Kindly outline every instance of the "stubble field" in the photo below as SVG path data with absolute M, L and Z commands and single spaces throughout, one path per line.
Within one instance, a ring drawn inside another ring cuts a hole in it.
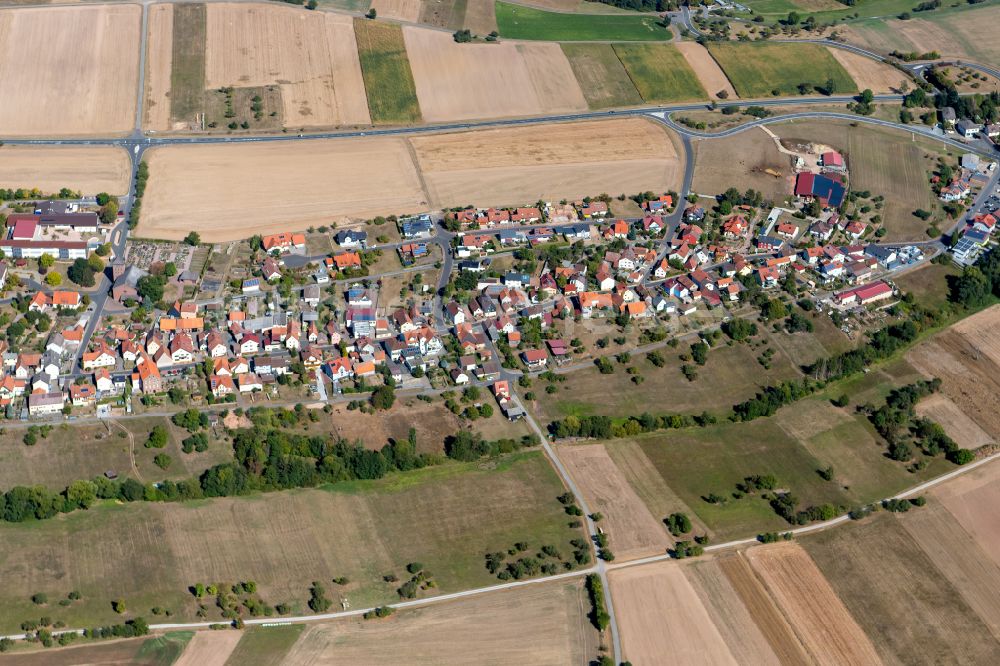
M 411 141 L 433 206 L 452 206 L 472 203 L 483 206 L 578 198 L 607 192 L 612 195 L 646 190 L 659 191 L 679 187 L 682 165 L 669 133 L 660 126 L 643 119 L 617 119 L 613 120 L 552 124 L 414 137 Z
M 638 664 L 667 663 L 734 664 L 740 663 L 729 649 L 681 567 L 672 561 L 611 572 L 610 577 L 611 592 L 620 628 L 625 659 Z
M 628 480 L 609 455 L 605 447 L 599 444 L 560 447 L 560 456 L 570 475 L 581 489 L 590 509 L 603 515 L 601 526 L 609 535 L 611 546 L 617 560 L 625 561 L 651 555 L 664 553 L 674 543 L 661 520 L 667 516 L 654 516 L 629 484 Z
M 420 182 L 404 140 L 393 138 L 302 141 L 294 145 L 282 142 L 216 146 L 170 146 L 149 152 L 150 181 L 144 198 L 143 215 L 136 234 L 143 237 L 178 240 L 194 229 L 208 242 L 241 239 L 257 233 L 298 230 L 351 217 L 372 217 L 376 215 L 419 211 L 427 208 Z
M 138 5 L 99 5 L 93 6 L 3 9 L 0 14 L 0 88 L 6 91 L 6 101 L 0 107 L 0 134 L 8 136 L 54 136 L 127 133 L 134 125 L 139 56 L 139 25 L 141 12 Z
M 90 196 L 104 191 L 118 195 L 127 193 L 131 169 L 130 161 L 124 150 L 113 147 L 57 146 L 37 146 L 5 145 L 0 148 L 0 188 L 37 188 L 46 193 L 57 193 L 63 186 Z
M 940 395 L 947 398 L 966 416 L 991 438 L 1000 437 L 1000 379 L 998 350 L 993 332 L 1000 321 L 1000 306 L 994 306 L 973 316 L 919 344 L 907 353 L 907 360 L 927 377 L 936 377 L 942 380 Z M 953 429 L 952 433 L 960 438 L 961 434 Z
M 859 90 L 870 89 L 875 93 L 887 93 L 899 91 L 904 83 L 910 85 L 910 80 L 905 74 L 891 66 L 874 60 L 870 58 L 841 48 L 829 47 L 828 50 L 835 59 L 855 82 Z
M 695 73 L 704 88 L 712 98 L 719 97 L 718 93 L 725 92 L 725 99 L 737 99 L 737 94 L 732 84 L 704 46 L 695 42 L 679 42 L 674 45 Z
M 348 663 L 388 666 L 403 663 L 419 666 L 456 666 L 474 661 L 479 664 L 531 663 L 536 664 L 585 664 L 597 651 L 598 635 L 587 617 L 590 607 L 580 579 L 570 582 L 560 582 L 489 594 L 418 609 L 401 611 L 387 619 L 372 621 L 355 619 L 309 626 L 281 662 L 293 666 L 323 666 Z
M 206 87 L 210 89 L 224 86 L 253 87 L 280 84 L 286 126 L 305 127 L 370 124 L 371 120 L 368 112 L 352 18 L 325 12 L 304 12 L 300 9 L 267 5 L 221 4 L 208 4 L 206 64 Z
M 481 118 L 534 115 L 586 110 L 587 104 L 565 56 L 557 44 L 518 44 L 507 42 L 496 44 L 458 44 L 446 33 L 415 27 L 404 27 L 403 32 L 423 119 L 429 122 L 465 120 Z
M 875 664 L 881 661 L 874 647 L 805 550 L 798 545 L 789 543 L 765 548 L 752 548 L 747 551 L 747 559 L 785 615 L 789 619 L 814 663 L 835 666 L 846 664 Z

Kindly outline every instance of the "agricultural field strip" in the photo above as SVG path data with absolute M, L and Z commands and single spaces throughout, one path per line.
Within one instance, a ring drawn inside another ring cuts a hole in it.
M 574 578 L 598 572 L 597 565 L 588 568 L 546 577 L 512 582 L 397 603 L 388 605 L 396 609 L 412 608 L 504 590 Z M 314 622 L 360 616 L 374 608 L 364 608 L 323 614 L 283 617 L 279 619 L 269 618 L 249 618 L 243 622 L 247 625 L 275 625 Z M 1000 458 L 1000 451 L 906 490 L 888 499 L 902 499 L 916 494 L 971 471 Z M 789 530 L 795 536 L 832 527 L 850 521 L 849 517 L 844 515 L 827 521 Z M 664 554 L 616 564 L 608 564 L 604 568 L 609 571 L 670 560 L 671 556 Z M 173 623 L 151 624 L 150 630 L 196 629 L 209 627 L 216 622 L 195 622 L 191 623 Z M 706 546 L 705 551 L 718 551 L 758 542 L 755 536 Z M 15 640 L 23 640 L 26 634 L 15 634 L 5 636 Z M 53 633 L 81 633 L 83 629 L 68 629 Z M 565 469 L 557 463 L 557 471 L 565 478 Z

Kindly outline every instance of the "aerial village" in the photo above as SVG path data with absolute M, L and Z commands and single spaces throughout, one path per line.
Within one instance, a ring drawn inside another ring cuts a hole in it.
M 793 189 L 783 208 L 764 201 L 759 192 L 731 189 L 713 198 L 648 192 L 631 197 L 642 217 L 615 216 L 616 199 L 606 196 L 509 208 L 468 208 L 372 220 L 347 228 L 328 227 L 261 236 L 223 246 L 130 240 L 124 251 L 112 256 L 112 230 L 119 219 L 91 206 L 53 201 L 34 203 L 8 216 L 1 271 L 8 293 L 0 398 L 7 418 L 105 416 L 147 409 L 178 395 L 197 403 L 320 400 L 386 385 L 435 391 L 468 385 L 489 386 L 503 413 L 513 420 L 524 413 L 511 399 L 511 383 L 526 373 L 567 370 L 595 361 L 610 344 L 626 348 L 701 331 L 769 300 L 767 294 L 778 289 L 813 300 L 849 336 L 896 298 L 893 276 L 940 253 L 934 243 L 885 243 L 879 217 L 880 196 L 851 190 L 849 160 L 834 150 L 798 157 Z M 989 245 L 1000 201 L 994 194 L 959 222 L 949 260 L 968 265 Z M 934 183 L 942 202 L 968 201 L 996 166 L 968 154 L 949 181 Z M 92 289 L 63 287 L 63 278 Z

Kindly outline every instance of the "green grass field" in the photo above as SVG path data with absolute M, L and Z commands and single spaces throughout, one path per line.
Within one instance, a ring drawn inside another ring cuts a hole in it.
M 354 24 L 360 60 L 372 121 L 376 124 L 407 124 L 420 122 L 421 116 L 411 69 L 407 55 L 401 27 L 397 25 L 357 18 Z
M 643 101 L 615 52 L 611 44 L 563 44 L 562 48 L 569 61 L 590 108 L 594 109 L 638 105 Z
M 757 14 L 763 15 L 769 19 L 785 18 L 793 10 L 803 18 L 812 15 L 819 21 L 827 21 L 843 19 L 858 14 L 859 18 L 894 15 L 911 10 L 919 3 L 915 0 L 856 0 L 855 4 L 848 6 L 833 0 L 748 0 L 744 4 L 750 8 Z
M 558 13 L 501 2 L 496 2 L 496 18 L 501 36 L 514 39 L 557 41 L 666 41 L 672 38 L 671 30 L 660 25 L 657 17 L 646 15 L 599 15 Z
M 447 592 L 494 584 L 498 581 L 484 567 L 483 554 L 526 541 L 533 549 L 551 543 L 568 556 L 569 540 L 583 533 L 568 526 L 569 518 L 555 498 L 565 491 L 559 478 L 541 453 L 526 452 L 499 459 L 467 464 L 449 463 L 372 482 L 352 482 L 324 488 L 178 503 L 105 504 L 45 521 L 0 524 L 0 537 L 6 545 L 0 557 L 0 576 L 7 583 L 0 592 L 0 630 L 13 633 L 24 620 L 46 615 L 76 627 L 120 621 L 111 608 L 111 599 L 124 599 L 129 613 L 149 616 L 154 605 L 172 611 L 172 621 L 195 621 L 196 603 L 187 588 L 194 583 L 256 581 L 260 595 L 268 604 L 289 603 L 294 613 L 307 613 L 308 587 L 313 580 L 327 581 L 328 595 L 336 605 L 344 598 L 356 607 L 396 600 L 399 583 L 385 583 L 383 576 L 391 574 L 405 580 L 405 565 L 418 560 L 430 571 L 439 591 Z M 64 608 L 56 603 L 75 589 L 83 598 Z M 38 591 L 48 594 L 48 605 L 34 605 L 29 598 Z M 333 585 L 330 579 L 343 575 L 350 580 L 346 586 Z M 213 605 L 208 619 L 219 616 Z
M 630 78 L 644 100 L 648 102 L 672 102 L 707 99 L 708 95 L 696 75 L 682 55 L 673 46 L 665 44 L 615 44 L 614 49 Z
M 254 627 L 247 630 L 226 662 L 226 666 L 265 666 L 280 663 L 302 633 L 305 626 L 300 624 L 269 627 Z
M 205 4 L 179 4 L 173 8 L 172 56 L 170 97 L 171 117 L 177 120 L 186 120 L 193 121 L 195 114 L 203 111 L 206 80 L 206 50 L 207 12 Z
M 774 419 L 762 419 L 749 423 L 725 423 L 710 427 L 652 435 L 636 440 L 665 481 L 713 532 L 717 540 L 745 537 L 766 531 L 788 529 L 788 523 L 776 515 L 767 502 L 758 496 L 729 501 L 721 505 L 710 504 L 701 498 L 711 493 L 730 497 L 737 483 L 752 474 L 775 474 L 781 488 L 790 489 L 800 500 L 803 507 L 820 503 L 848 503 L 849 498 L 837 484 L 822 480 L 817 473 L 821 462 L 781 429 Z
M 776 90 L 780 96 L 798 94 L 798 86 L 803 83 L 809 86 L 808 94 L 815 94 L 816 87 L 825 87 L 829 79 L 834 83 L 833 93 L 849 93 L 857 91 L 857 85 L 846 71 L 823 46 L 815 44 L 763 42 L 746 43 L 728 42 L 711 42 L 707 45 L 711 54 L 719 64 L 740 96 L 744 98 L 755 98 L 772 96 Z

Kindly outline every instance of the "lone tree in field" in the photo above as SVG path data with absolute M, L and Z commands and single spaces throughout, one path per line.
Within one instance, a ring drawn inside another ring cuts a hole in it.
M 200 236 L 196 231 L 192 231 L 185 237 L 184 242 L 191 246 L 195 246 L 199 245 L 201 241 Z

